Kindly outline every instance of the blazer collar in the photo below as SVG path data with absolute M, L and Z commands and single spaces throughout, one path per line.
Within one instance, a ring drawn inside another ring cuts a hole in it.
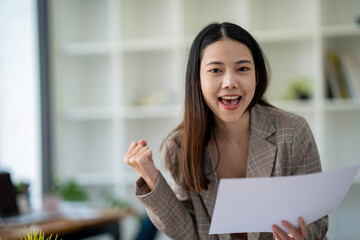
M 277 148 L 278 147 L 269 141 L 270 137 L 274 134 L 276 130 L 274 126 L 270 115 L 271 109 L 269 111 L 269 107 L 259 106 L 261 105 L 255 105 L 251 110 L 251 132 L 249 146 L 247 165 L 247 170 L 246 177 L 270 177 L 272 173 Z
M 247 163 L 247 171 L 246 176 L 247 178 L 256 177 L 270 177 L 271 175 L 274 163 L 277 147 L 267 140 L 276 130 L 269 115 L 269 111 L 266 107 L 255 105 L 251 110 L 251 130 Z M 209 147 L 207 146 L 205 154 L 205 169 L 207 173 L 213 171 L 208 177 L 210 183 L 207 191 L 201 191 L 200 194 L 202 200 L 207 210 L 210 219 L 213 214 L 214 208 L 218 185 L 218 178 L 215 170 L 215 165 L 211 155 Z M 258 233 L 252 233 L 248 236 L 252 239 L 258 239 L 259 235 Z M 221 234 L 218 239 L 229 239 L 230 235 L 228 234 Z

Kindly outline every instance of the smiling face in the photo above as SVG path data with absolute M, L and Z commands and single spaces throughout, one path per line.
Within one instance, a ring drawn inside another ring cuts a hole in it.
M 224 38 L 207 46 L 203 51 L 200 66 L 200 80 L 202 93 L 206 103 L 214 114 L 216 121 L 220 120 L 227 123 L 239 121 L 246 111 L 250 103 L 254 96 L 256 87 L 255 66 L 251 53 L 247 46 L 237 41 L 232 40 L 228 38 Z

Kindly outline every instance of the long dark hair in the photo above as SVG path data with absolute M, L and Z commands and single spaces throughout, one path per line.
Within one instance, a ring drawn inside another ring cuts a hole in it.
M 182 131 L 179 143 L 181 150 L 179 162 L 174 163 L 178 165 L 175 169 L 178 169 L 175 177 L 181 184 L 184 189 L 199 192 L 202 190 L 207 190 L 209 182 L 207 177 L 209 173 L 206 173 L 204 167 L 205 161 L 205 150 L 213 134 L 214 124 L 214 117 L 212 112 L 205 102 L 202 93 L 200 81 L 200 68 L 201 56 L 204 49 L 211 44 L 224 38 L 229 38 L 239 42 L 247 46 L 251 52 L 255 67 L 256 81 L 256 87 L 254 96 L 248 107 L 249 111 L 255 104 L 271 106 L 263 96 L 267 88 L 269 80 L 268 73 L 269 70 L 267 61 L 259 45 L 253 37 L 245 30 L 239 26 L 228 22 L 223 23 L 212 23 L 199 32 L 194 41 L 191 47 L 187 66 L 186 77 L 184 118 L 182 123 L 173 131 Z M 171 168 L 170 164 L 165 158 L 165 166 Z M 169 152 L 165 155 L 172 155 Z

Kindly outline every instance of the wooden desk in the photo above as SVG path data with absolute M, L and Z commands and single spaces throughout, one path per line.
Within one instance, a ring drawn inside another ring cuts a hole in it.
M 27 224 L 26 227 L 29 233 L 40 230 L 44 233 L 46 237 L 53 235 L 52 239 L 56 239 L 53 236 L 58 235 L 58 240 L 78 240 L 82 238 L 98 235 L 104 233 L 108 233 L 112 235 L 115 240 L 121 240 L 119 221 L 123 218 L 135 215 L 130 211 L 104 211 L 99 217 L 88 219 L 72 219 L 60 218 L 49 221 L 30 224 Z M 1 240 L 18 240 L 26 235 L 25 226 L 7 226 L 5 227 L 0 227 L 0 236 Z

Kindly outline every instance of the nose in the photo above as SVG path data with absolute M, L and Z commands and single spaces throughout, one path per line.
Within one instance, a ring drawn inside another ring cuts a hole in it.
M 225 74 L 224 77 L 222 84 L 222 88 L 226 88 L 230 89 L 237 88 L 238 86 L 238 82 L 236 77 L 234 73 L 229 72 Z

